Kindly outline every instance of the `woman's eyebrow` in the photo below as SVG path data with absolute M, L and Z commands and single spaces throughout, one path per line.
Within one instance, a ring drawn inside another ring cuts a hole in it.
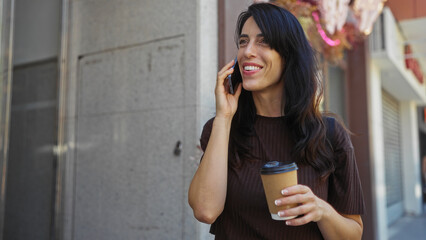
M 238 37 L 241 38 L 247 38 L 250 37 L 246 34 L 242 34 Z M 262 33 L 260 33 L 255 36 L 257 37 L 264 37 L 264 34 Z

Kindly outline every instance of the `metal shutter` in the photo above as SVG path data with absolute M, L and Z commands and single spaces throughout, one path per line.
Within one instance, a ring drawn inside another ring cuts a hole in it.
M 403 199 L 402 184 L 402 174 L 400 134 L 400 122 L 399 117 L 400 113 L 398 101 L 385 91 L 382 91 L 383 115 L 383 124 L 384 146 L 385 165 L 386 195 L 388 211 L 388 222 L 389 224 L 402 213 L 402 203 Z

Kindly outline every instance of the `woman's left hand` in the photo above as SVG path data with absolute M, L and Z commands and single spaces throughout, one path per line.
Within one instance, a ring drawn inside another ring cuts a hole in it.
M 285 205 L 290 204 L 298 204 L 298 206 L 296 207 L 284 210 L 278 212 L 278 216 L 279 215 L 283 217 L 288 216 L 296 216 L 303 215 L 301 217 L 285 221 L 287 225 L 298 226 L 306 224 L 310 222 L 317 222 L 321 220 L 328 212 L 331 206 L 325 201 L 314 195 L 312 191 L 309 187 L 302 185 L 296 185 L 282 190 L 283 198 L 277 199 L 275 202 L 277 206 Z

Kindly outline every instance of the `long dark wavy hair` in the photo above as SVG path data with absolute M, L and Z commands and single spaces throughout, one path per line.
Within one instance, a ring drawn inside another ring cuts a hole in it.
M 318 171 L 324 179 L 334 170 L 332 150 L 326 142 L 326 128 L 322 115 L 319 110 L 319 106 L 322 95 L 322 89 L 317 69 L 317 64 L 314 53 L 305 36 L 303 29 L 295 16 L 285 9 L 270 3 L 257 3 L 250 6 L 247 11 L 241 13 L 238 18 L 235 39 L 238 47 L 238 40 L 244 25 L 248 18 L 253 17 L 256 23 L 263 34 L 265 40 L 271 48 L 278 52 L 284 61 L 284 67 L 281 79 L 284 83 L 283 106 L 282 112 L 286 117 L 286 121 L 295 144 L 291 154 L 298 164 L 308 164 Z M 243 89 L 239 99 L 237 111 L 233 118 L 231 128 L 230 151 L 234 156 L 230 157 L 230 167 L 239 168 L 244 161 L 255 157 L 250 152 L 251 147 L 247 139 L 255 134 L 254 126 L 256 115 L 256 109 L 251 92 Z M 233 81 L 241 82 L 242 78 L 237 65 L 232 77 Z

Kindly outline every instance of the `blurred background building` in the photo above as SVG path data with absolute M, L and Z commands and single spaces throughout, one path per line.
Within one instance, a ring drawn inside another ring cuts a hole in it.
M 49 239 L 80 240 L 91 239 L 211 239 L 207 226 L 196 221 L 187 203 L 187 189 L 201 157 L 198 140 L 204 123 L 214 115 L 214 86 L 218 69 L 235 57 L 234 31 L 237 17 L 253 0 L 185 0 L 181 1 L 99 0 L 81 1 L 61 0 L 0 0 L 0 100 L 0 239 L 34 240 Z M 299 16 L 312 44 L 317 50 L 325 87 L 324 110 L 339 114 L 351 131 L 367 207 L 364 223 L 364 239 L 387 239 L 392 236 L 388 228 L 403 216 L 422 216 L 426 187 L 422 179 L 422 157 L 426 156 L 426 85 L 424 79 L 426 60 L 426 2 L 419 0 L 388 0 L 382 11 L 383 1 L 343 0 L 274 1 L 285 6 L 315 6 L 308 16 Z

